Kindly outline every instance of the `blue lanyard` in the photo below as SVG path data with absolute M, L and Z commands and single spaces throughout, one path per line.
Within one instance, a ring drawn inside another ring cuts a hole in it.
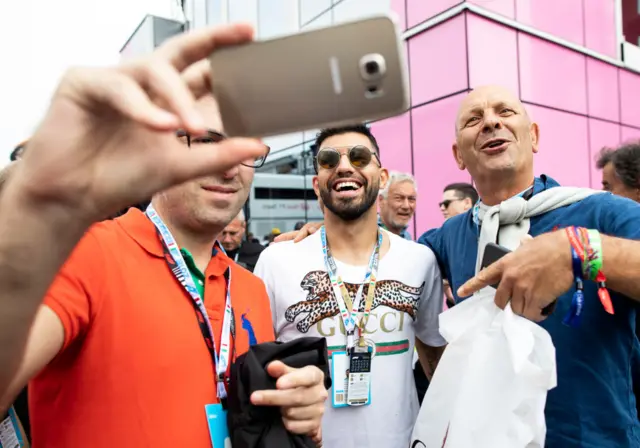
M 324 225 L 321 229 L 321 238 L 325 264 L 331 283 L 334 294 L 345 328 L 347 336 L 347 348 L 350 349 L 354 346 L 354 336 L 356 325 L 360 328 L 360 346 L 364 343 L 363 337 L 365 328 L 372 308 L 376 283 L 376 279 L 379 262 L 379 254 L 383 239 L 382 231 L 378 230 L 378 239 L 370 258 L 369 265 L 363 282 L 360 286 L 356 295 L 355 300 L 351 301 L 349 294 L 344 283 L 337 272 L 337 266 L 332 256 L 327 242 L 326 231 Z M 357 317 L 359 313 L 360 303 L 364 285 L 368 282 L 369 284 L 367 296 L 362 317 L 356 322 Z M 351 311 L 348 310 L 348 302 L 351 302 Z
M 227 397 L 227 392 L 225 386 L 225 377 L 229 364 L 231 331 L 233 316 L 230 291 L 231 281 L 231 275 L 230 268 L 227 272 L 226 301 L 222 328 L 220 354 L 216 352 L 214 333 L 202 298 L 194 282 L 190 272 L 175 240 L 168 228 L 157 213 L 151 203 L 145 212 L 157 229 L 165 252 L 165 260 L 173 274 L 188 293 L 191 299 L 197 314 L 200 328 L 208 348 L 214 361 L 218 397 L 221 401 Z

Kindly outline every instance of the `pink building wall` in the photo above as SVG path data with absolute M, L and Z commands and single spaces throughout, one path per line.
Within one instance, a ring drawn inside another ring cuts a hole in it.
M 539 124 L 541 135 L 540 151 L 535 158 L 535 174 L 547 174 L 566 185 L 600 187 L 600 174 L 595 167 L 594 157 L 603 146 L 614 146 L 623 141 L 640 138 L 640 75 L 555 43 L 544 40 L 465 10 L 449 19 L 410 38 L 407 43 L 411 85 L 411 110 L 403 115 L 371 124 L 372 129 L 380 143 L 382 160 L 389 169 L 414 173 L 418 183 L 418 201 L 412 234 L 418 235 L 444 222 L 438 207 L 443 187 L 451 182 L 470 181 L 469 175 L 456 167 L 451 150 L 454 134 L 454 119 L 460 100 L 469 89 L 485 84 L 501 84 L 517 92 L 534 120 Z M 609 57 L 617 58 L 615 0 L 472 0 L 473 4 Z M 460 4 L 460 0 L 392 0 L 392 6 L 405 28 L 409 29 Z

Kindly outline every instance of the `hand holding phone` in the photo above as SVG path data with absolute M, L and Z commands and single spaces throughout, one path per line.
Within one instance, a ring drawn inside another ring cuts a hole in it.
M 485 248 L 481 265 L 482 270 L 483 269 L 494 263 L 512 251 L 502 246 L 492 243 L 488 243 Z M 542 316 L 547 316 L 553 312 L 557 303 L 557 299 L 540 311 Z M 496 289 L 499 287 L 499 282 L 490 286 Z
M 494 243 L 487 243 L 487 244 L 484 250 L 483 257 L 481 265 L 481 270 L 486 268 L 500 259 L 512 251 L 502 246 L 498 245 Z M 490 286 L 495 289 L 497 289 L 499 285 L 499 282 Z
M 408 74 L 405 59 L 405 45 L 397 25 L 390 16 L 381 16 L 305 32 L 279 38 L 223 48 L 213 53 L 210 58 L 213 93 L 217 98 L 225 132 L 232 137 L 264 137 L 304 130 L 339 126 L 394 116 L 407 110 L 409 106 Z

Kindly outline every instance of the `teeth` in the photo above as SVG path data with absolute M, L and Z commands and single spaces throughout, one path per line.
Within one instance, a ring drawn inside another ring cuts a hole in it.
M 336 190 L 340 191 L 344 189 L 349 188 L 358 189 L 359 187 L 359 185 L 354 182 L 341 182 L 336 186 Z

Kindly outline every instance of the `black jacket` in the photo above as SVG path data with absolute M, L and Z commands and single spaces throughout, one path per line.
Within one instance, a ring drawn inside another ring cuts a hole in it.
M 227 404 L 228 409 L 227 420 L 231 444 L 235 448 L 315 448 L 315 443 L 307 436 L 290 434 L 285 428 L 279 408 L 255 406 L 250 403 L 250 397 L 253 391 L 275 389 L 276 380 L 267 373 L 266 367 L 271 361 L 279 360 L 291 367 L 300 368 L 310 365 L 315 365 L 323 371 L 325 376 L 325 386 L 328 390 L 331 386 L 328 361 L 326 338 L 302 337 L 286 343 L 276 342 L 264 343 L 252 346 L 246 354 L 240 356 L 231 367 L 228 399 Z
M 237 251 L 230 251 L 226 254 L 232 259 L 235 259 L 236 255 L 238 255 L 236 262 L 253 273 L 256 264 L 261 253 L 266 248 L 260 244 L 250 241 L 244 241 Z

